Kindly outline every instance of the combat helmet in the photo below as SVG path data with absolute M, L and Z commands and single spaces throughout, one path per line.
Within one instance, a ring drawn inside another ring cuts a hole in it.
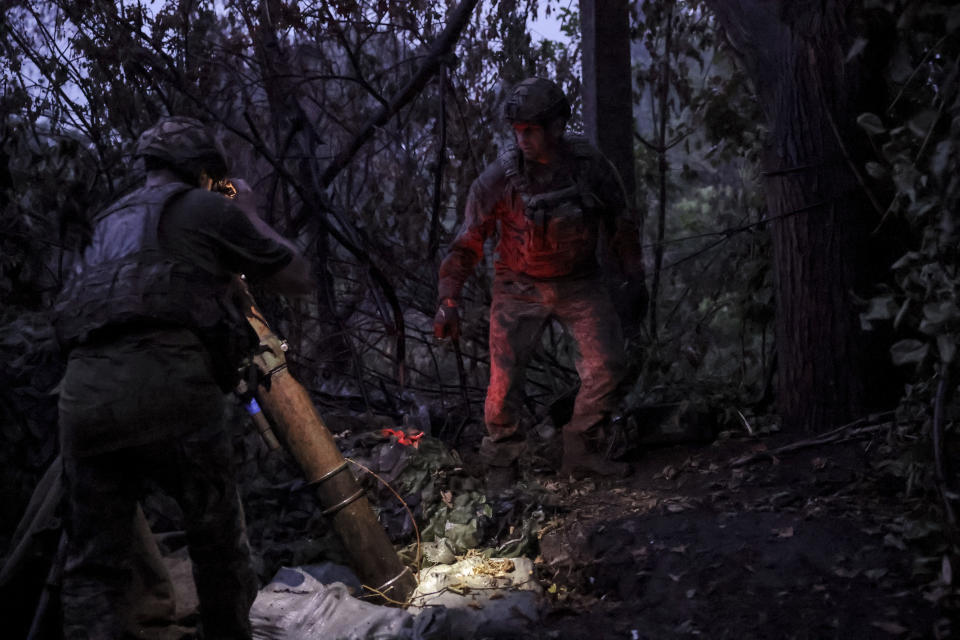
M 509 123 L 522 122 L 545 124 L 557 117 L 567 120 L 571 113 L 571 106 L 564 93 L 556 83 L 540 77 L 532 77 L 522 81 L 514 87 L 513 91 L 504 108 L 504 116 Z
M 179 172 L 195 177 L 203 171 L 215 181 L 224 178 L 227 173 L 227 163 L 224 151 L 208 127 L 198 120 L 193 118 L 180 116 L 164 117 L 140 135 L 134 152 L 137 157 L 156 158 Z

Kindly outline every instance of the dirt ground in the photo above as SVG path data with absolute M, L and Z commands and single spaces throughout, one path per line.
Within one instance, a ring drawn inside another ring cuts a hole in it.
M 762 639 L 952 638 L 958 636 L 958 601 L 949 561 L 944 562 L 944 540 L 925 499 L 908 498 L 904 480 L 888 471 L 881 454 L 883 431 L 866 438 L 809 447 L 790 453 L 768 455 L 786 445 L 803 440 L 803 436 L 723 437 L 709 444 L 645 448 L 634 460 L 634 473 L 623 480 L 568 480 L 546 472 L 527 472 L 516 490 L 518 503 L 535 499 L 546 513 L 534 573 L 548 595 L 546 613 L 521 637 L 548 640 L 666 639 L 688 637 Z M 292 523 L 262 530 L 293 536 L 292 546 L 304 544 Z M 266 513 L 295 512 L 293 505 L 271 505 Z M 260 547 L 283 548 L 277 540 L 262 540 Z M 472 448 L 460 452 L 467 461 Z M 499 531 L 498 542 L 510 535 Z
M 544 514 L 534 575 L 547 593 L 546 613 L 521 637 L 542 640 L 670 639 L 692 637 L 762 639 L 952 638 L 960 636 L 960 600 L 942 531 L 929 507 L 932 499 L 911 497 L 903 477 L 892 472 L 885 456 L 879 454 L 885 433 L 878 431 L 866 438 L 814 446 L 789 453 L 770 454 L 803 437 L 723 437 L 709 444 L 645 448 L 634 460 L 634 473 L 621 480 L 568 480 L 549 473 L 527 472 L 518 503 L 534 495 Z M 255 547 L 272 551 L 267 563 L 297 566 L 300 559 L 325 555 L 329 540 L 304 534 L 320 530 L 313 497 L 298 483 L 276 486 L 262 470 L 253 475 L 266 483 L 261 492 L 250 493 L 247 513 Z M 179 548 L 172 567 L 176 584 L 191 582 L 185 550 L 165 537 L 162 547 Z M 177 603 L 189 631 L 195 599 L 191 596 Z M 283 456 L 266 458 L 283 465 Z
M 544 625 L 531 637 L 556 639 L 673 638 L 944 638 L 957 636 L 957 609 L 949 610 L 944 579 L 951 580 L 951 567 L 936 553 L 923 557 L 924 544 L 936 546 L 920 531 L 903 498 L 903 484 L 871 464 L 868 441 L 824 445 L 738 467 L 730 464 L 739 457 L 784 444 L 785 438 L 762 439 L 725 439 L 706 446 L 676 446 L 647 450 L 638 458 L 632 477 L 613 482 L 541 480 L 562 506 L 541 536 L 538 577 L 554 601 Z

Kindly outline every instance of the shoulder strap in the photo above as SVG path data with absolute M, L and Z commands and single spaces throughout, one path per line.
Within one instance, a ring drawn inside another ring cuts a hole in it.
M 521 155 L 519 150 L 514 144 L 510 144 L 500 153 L 497 160 L 509 183 L 513 187 L 515 191 L 524 196 L 529 192 L 529 185 L 521 166 Z
M 602 202 L 600 198 L 594 191 L 590 182 L 591 170 L 598 157 L 602 157 L 600 153 L 596 148 L 584 135 L 567 135 L 566 141 L 575 159 L 577 169 L 577 184 L 583 206 L 589 209 L 599 207 Z
M 151 205 L 159 204 L 163 210 L 172 200 L 195 187 L 181 182 L 173 182 L 156 187 L 149 188 L 145 186 L 131 192 L 113 204 L 107 207 L 94 215 L 91 222 L 97 224 L 109 216 L 128 207 L 144 204 Z

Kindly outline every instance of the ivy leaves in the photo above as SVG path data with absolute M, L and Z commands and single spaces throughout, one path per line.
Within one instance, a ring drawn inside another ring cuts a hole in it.
M 894 215 L 907 222 L 915 235 L 916 246 L 892 265 L 897 289 L 871 300 L 861 319 L 864 326 L 875 327 L 878 322 L 889 322 L 903 338 L 891 346 L 891 356 L 896 364 L 916 366 L 919 373 L 941 368 L 955 361 L 960 328 L 960 280 L 957 245 L 958 206 L 960 202 L 960 102 L 957 77 L 960 72 L 960 42 L 955 27 L 960 24 L 960 10 L 945 2 L 931 2 L 909 7 L 896 15 L 898 40 L 888 73 L 894 100 L 883 113 L 861 113 L 856 122 L 874 145 L 875 157 L 864 165 L 864 172 L 871 180 L 871 187 L 892 194 L 875 234 L 886 232 L 884 226 Z M 877 7 L 894 15 L 895 8 L 889 3 L 874 3 Z

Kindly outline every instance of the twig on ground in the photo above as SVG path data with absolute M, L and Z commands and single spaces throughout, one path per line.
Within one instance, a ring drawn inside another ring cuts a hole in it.
M 888 429 L 893 426 L 893 422 L 889 422 L 858 428 L 854 425 L 862 424 L 865 420 L 859 420 L 851 424 L 818 437 L 799 441 L 771 450 L 751 454 L 734 459 L 729 462 L 729 467 L 742 467 L 759 461 L 772 459 L 782 454 L 822 445 L 852 441 L 882 430 Z
M 754 436 L 755 432 L 742 412 L 738 408 L 737 413 L 745 427 L 747 431 L 750 436 Z
M 932 431 L 932 437 L 934 453 L 936 485 L 944 506 L 944 512 L 948 523 L 951 527 L 955 526 L 957 521 L 951 498 L 951 494 L 946 472 L 943 453 L 944 419 L 944 406 L 950 386 L 949 379 L 949 372 L 945 370 L 939 381 L 935 398 Z

